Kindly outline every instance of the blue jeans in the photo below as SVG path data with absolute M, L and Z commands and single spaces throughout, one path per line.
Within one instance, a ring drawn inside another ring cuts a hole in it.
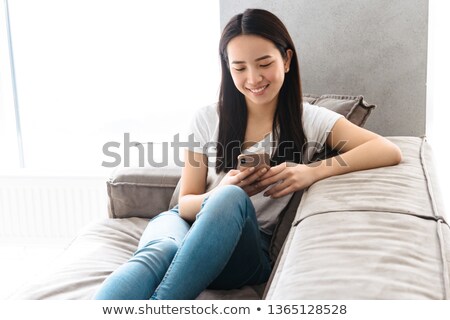
M 151 220 L 143 234 L 137 250 L 132 258 L 112 273 L 104 282 L 94 298 L 99 299 L 153 299 L 157 300 L 180 299 L 195 299 L 205 288 L 218 289 L 231 289 L 249 285 L 260 284 L 267 281 L 271 272 L 271 264 L 268 252 L 270 237 L 259 230 L 254 208 L 247 194 L 238 186 L 224 186 L 205 199 L 195 221 L 191 226 L 179 216 L 177 207 L 161 214 Z

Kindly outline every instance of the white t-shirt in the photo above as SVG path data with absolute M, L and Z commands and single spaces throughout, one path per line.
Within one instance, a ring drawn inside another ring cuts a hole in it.
M 194 116 L 189 131 L 193 134 L 194 142 L 198 145 L 189 147 L 190 151 L 207 155 L 208 159 L 208 167 L 206 193 L 218 185 L 225 174 L 223 172 L 217 175 L 215 170 L 216 158 L 216 152 L 215 147 L 218 137 L 219 118 L 217 104 L 213 104 L 199 109 Z M 303 157 L 305 162 L 309 162 L 315 153 L 321 151 L 325 144 L 328 135 L 337 120 L 343 116 L 325 108 L 311 105 L 305 102 L 303 105 L 303 113 L 302 122 L 307 145 L 306 153 Z M 261 230 L 265 233 L 271 235 L 276 225 L 279 215 L 292 197 L 292 193 L 278 199 L 273 199 L 263 196 L 264 191 L 255 195 L 250 198 L 255 208 L 258 222 Z M 256 148 L 265 147 L 271 141 L 272 133 L 268 137 L 248 149 L 247 151 L 254 152 Z M 270 153 L 272 152 L 274 148 L 270 148 Z

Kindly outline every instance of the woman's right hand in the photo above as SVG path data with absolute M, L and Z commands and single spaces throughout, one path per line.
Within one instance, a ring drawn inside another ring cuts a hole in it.
M 241 171 L 239 170 L 230 170 L 223 178 L 217 187 L 228 185 L 236 185 L 242 188 L 248 195 L 250 197 L 262 191 L 269 186 L 260 187 L 256 187 L 256 183 L 260 177 L 261 177 L 267 172 L 268 168 L 261 168 L 257 169 L 253 167 Z

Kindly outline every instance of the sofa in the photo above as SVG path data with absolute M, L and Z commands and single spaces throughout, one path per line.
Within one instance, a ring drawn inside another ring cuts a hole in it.
M 232 290 L 205 290 L 196 299 L 450 299 L 450 230 L 440 194 L 431 148 L 425 137 L 386 137 L 402 149 L 403 159 L 399 165 L 356 172 L 328 178 L 317 182 L 305 190 L 296 192 L 281 214 L 272 238 L 270 252 L 273 262 L 273 271 L 268 282 L 258 286 L 248 286 Z M 90 299 L 107 276 L 131 257 L 150 218 L 177 204 L 181 168 L 172 167 L 160 168 L 142 167 L 116 169 L 107 183 L 109 217 L 86 226 L 52 267 L 43 274 L 21 288 L 10 297 L 13 299 Z M 305 100 L 322 107 L 327 107 L 343 114 L 352 122 L 363 126 L 374 106 L 366 103 L 362 97 L 328 95 L 324 96 L 305 95 Z M 326 158 L 332 155 L 332 150 L 323 150 L 316 158 Z

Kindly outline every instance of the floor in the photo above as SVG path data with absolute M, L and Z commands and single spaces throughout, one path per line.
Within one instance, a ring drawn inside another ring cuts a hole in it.
M 61 254 L 70 242 L 70 239 L 54 239 L 52 240 L 41 240 L 37 241 L 28 240 L 26 241 L 0 240 L 0 284 L 0 300 L 8 299 L 9 296 L 28 281 L 42 272 Z

